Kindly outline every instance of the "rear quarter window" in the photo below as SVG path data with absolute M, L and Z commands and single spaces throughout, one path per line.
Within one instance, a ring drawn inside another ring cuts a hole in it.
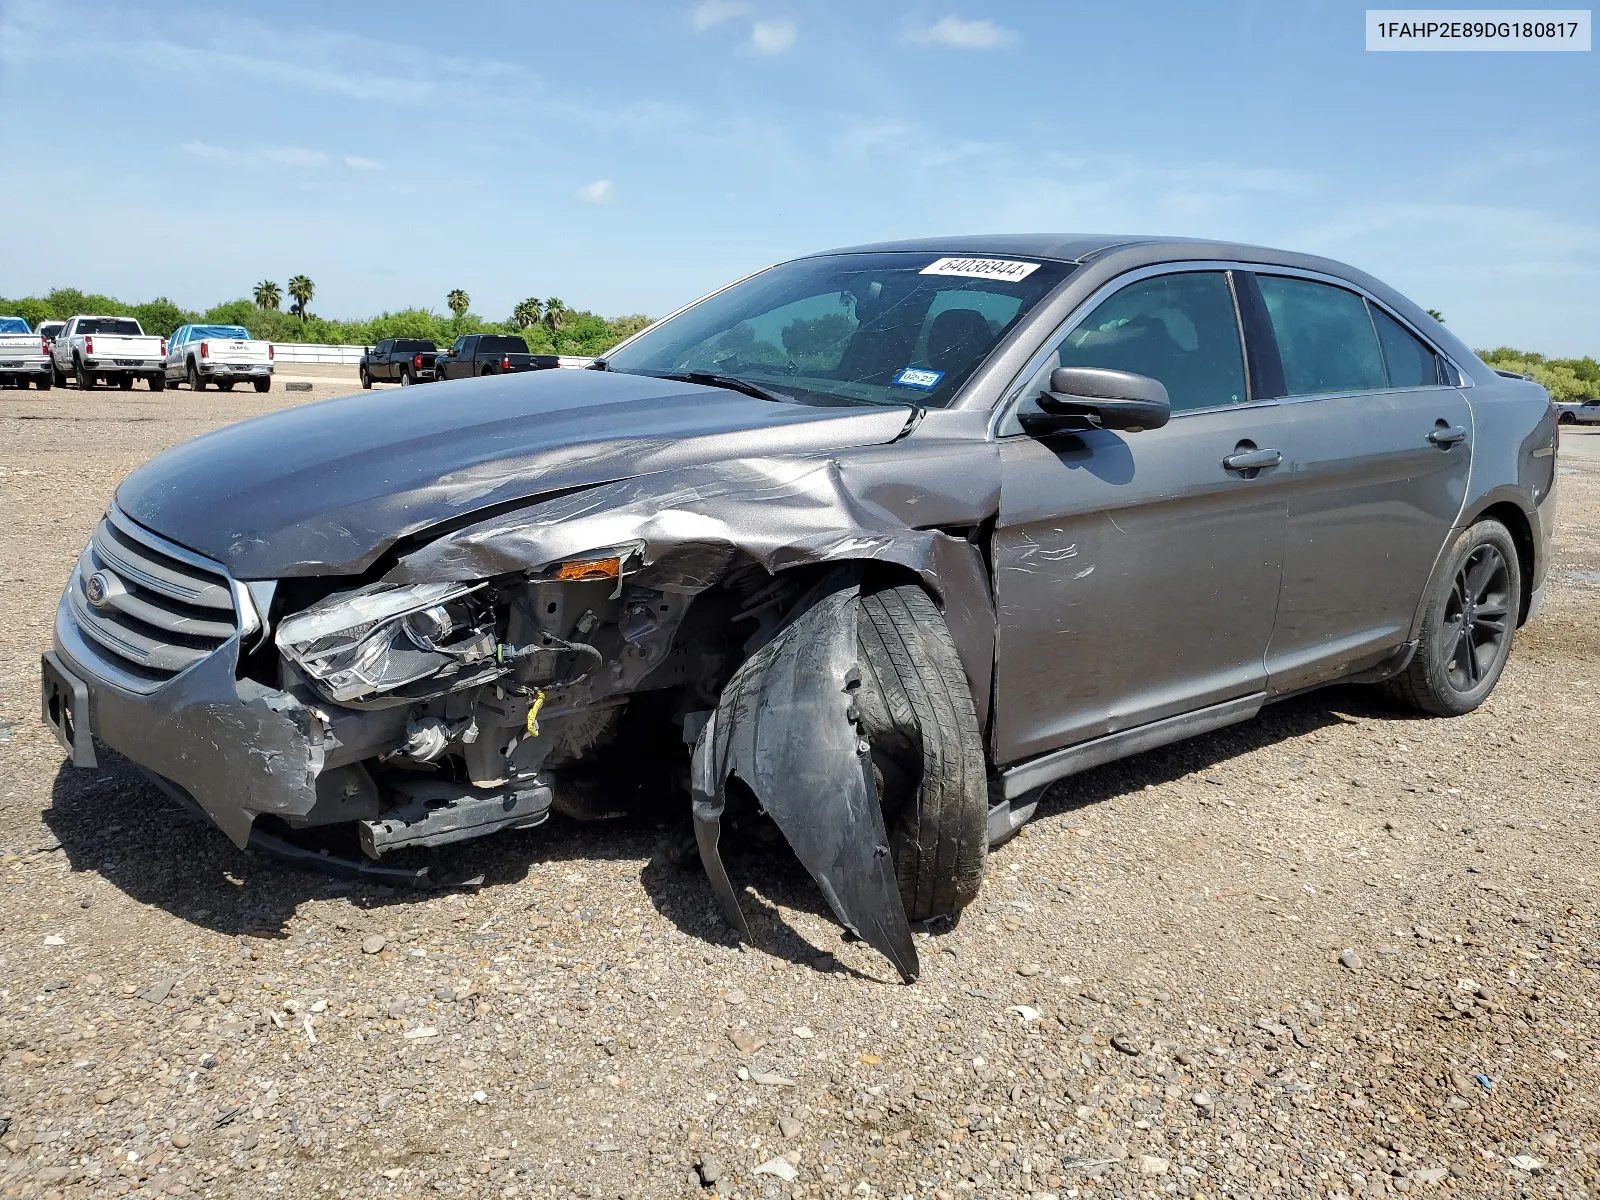
M 1387 313 L 1375 306 L 1369 305 L 1384 357 L 1390 387 L 1401 388 L 1437 385 L 1442 382 L 1440 364 L 1434 351 Z

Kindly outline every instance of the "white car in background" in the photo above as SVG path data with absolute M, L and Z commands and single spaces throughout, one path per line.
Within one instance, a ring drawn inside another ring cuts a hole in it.
M 165 381 L 173 385 L 186 381 L 192 390 L 201 390 L 213 383 L 221 390 L 231 390 L 235 383 L 250 382 L 259 393 L 270 390 L 275 356 L 274 345 L 268 341 L 252 339 L 244 326 L 196 324 L 181 326 L 168 341 L 165 363 Z
M 1559 423 L 1564 425 L 1581 424 L 1600 424 L 1600 399 L 1591 399 L 1583 401 L 1560 402 L 1555 405 Z
M 15 316 L 0 316 L 0 386 L 13 384 L 26 388 L 31 381 L 39 390 L 48 390 L 52 384 L 52 377 L 43 340 L 39 334 L 32 330 L 25 319 Z
M 79 315 L 70 318 L 50 345 L 55 384 L 64 386 L 66 374 L 74 375 L 79 389 L 92 389 L 100 378 L 130 390 L 137 378 L 144 378 L 151 391 L 163 390 L 165 383 L 163 363 L 166 352 L 165 338 L 145 334 L 137 320 L 131 317 Z

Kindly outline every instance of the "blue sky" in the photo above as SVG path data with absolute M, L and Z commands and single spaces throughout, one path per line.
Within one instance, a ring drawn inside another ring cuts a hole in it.
M 569 4 L 279 1 L 269 5 L 0 0 L 0 295 L 71 285 L 135 300 L 162 294 L 196 308 L 302 271 L 317 281 L 313 312 L 350 318 L 413 304 L 441 307 L 450 287 L 469 290 L 475 311 L 498 318 L 530 293 L 603 312 L 660 312 L 763 264 L 828 246 L 947 232 L 1069 230 L 1220 236 L 1329 254 L 1369 270 L 1445 316 L 1471 344 L 1510 343 L 1557 354 L 1600 353 L 1600 76 L 1593 54 L 1366 54 L 1358 3 L 1165 4 L 728 0 Z

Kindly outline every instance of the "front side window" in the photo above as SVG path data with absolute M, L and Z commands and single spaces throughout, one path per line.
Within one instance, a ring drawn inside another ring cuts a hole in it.
M 1286 394 L 1292 396 L 1379 390 L 1388 385 L 1377 336 L 1364 299 L 1352 291 L 1307 279 L 1259 274 L 1257 278 L 1283 366 Z
M 457 339 L 452 348 L 452 352 L 459 355 L 464 348 L 468 339 L 464 336 Z
M 1024 390 L 1027 399 L 1048 388 L 1049 375 L 1056 367 L 1099 367 L 1131 372 L 1159 380 L 1166 387 L 1173 412 L 1240 403 L 1247 397 L 1242 343 L 1231 290 L 1223 272 L 1207 271 L 1162 275 L 1130 284 L 1103 301 L 1067 335 Z
M 608 369 L 654 375 L 710 374 L 734 377 L 807 404 L 868 403 L 946 407 L 996 346 L 1072 269 L 1069 264 L 1012 257 L 950 257 L 927 252 L 896 251 L 821 256 L 784 263 L 727 289 L 658 324 L 606 358 Z
M 1437 385 L 1442 382 L 1439 361 L 1434 351 L 1388 314 L 1374 305 L 1369 304 L 1385 362 L 1389 386 L 1395 388 L 1405 388 Z

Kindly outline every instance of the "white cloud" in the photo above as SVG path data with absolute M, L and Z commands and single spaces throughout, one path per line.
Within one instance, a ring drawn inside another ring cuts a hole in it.
M 1017 38 L 1016 32 L 999 25 L 989 19 L 964 20 L 953 16 L 946 16 L 928 28 L 915 30 L 908 34 L 908 40 L 918 44 L 965 50 L 981 50 L 1013 45 Z
M 751 42 L 754 49 L 760 54 L 778 54 L 790 48 L 796 40 L 797 28 L 794 22 L 785 17 L 768 21 L 757 21 L 753 23 L 751 34 Z
M 612 181 L 608 179 L 601 179 L 592 182 L 579 189 L 576 193 L 577 198 L 591 204 L 605 204 L 611 202 L 614 198 L 614 186 Z
M 323 151 L 302 147 L 275 147 L 248 149 L 224 147 L 196 140 L 181 143 L 180 149 L 191 156 L 248 167 L 283 167 L 318 170 L 340 163 L 351 170 L 379 170 L 385 165 L 376 160 L 358 156 L 336 156 Z
M 691 18 L 693 26 L 696 30 L 705 30 L 749 12 L 749 5 L 741 0 L 703 0 L 693 11 Z

